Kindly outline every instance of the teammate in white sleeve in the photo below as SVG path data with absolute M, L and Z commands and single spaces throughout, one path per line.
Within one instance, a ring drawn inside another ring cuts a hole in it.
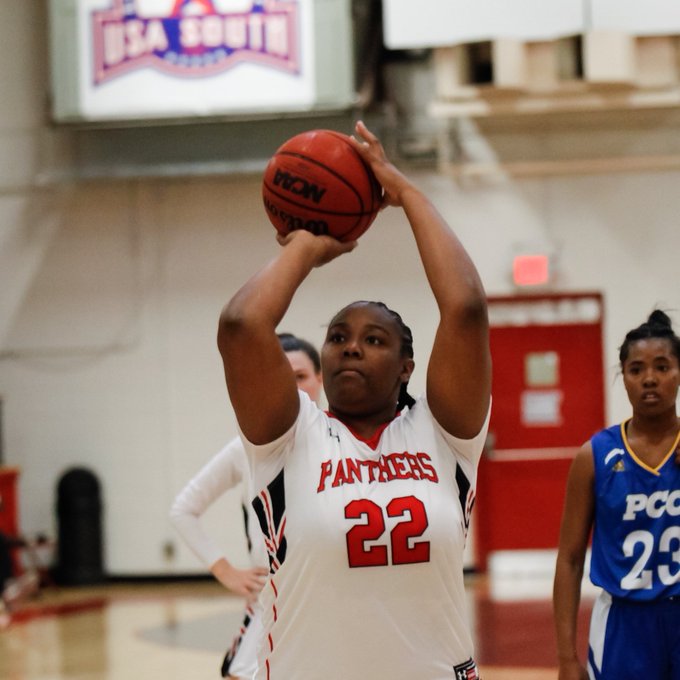
M 567 487 L 554 585 L 554 604 L 559 660 L 559 680 L 636 680 L 643 677 L 658 680 L 680 680 L 680 426 L 676 406 L 680 380 L 680 338 L 673 332 L 669 316 L 656 309 L 643 324 L 628 333 L 619 351 L 623 381 L 634 414 L 628 420 L 597 432 L 573 460 Z M 603 589 L 592 610 L 587 667 L 580 661 L 576 646 L 577 619 L 584 560 L 592 530 L 591 582 Z
M 221 670 L 222 676 L 234 680 L 245 680 L 253 677 L 257 667 L 257 653 L 262 637 L 262 627 L 259 603 L 255 602 L 268 572 L 268 561 L 263 539 L 252 504 L 252 487 L 247 457 L 241 439 L 237 437 L 232 440 L 201 469 L 179 493 L 172 504 L 170 515 L 172 524 L 197 557 L 208 567 L 218 581 L 231 591 L 246 598 L 246 609 L 242 626 L 225 656 Z M 241 485 L 241 495 L 251 568 L 239 569 L 232 565 L 217 544 L 205 531 L 199 520 L 210 506 L 229 490 Z M 298 389 L 303 390 L 314 402 L 318 401 L 322 387 L 319 354 L 310 343 L 291 334 L 279 334 L 278 338 L 295 376 Z
M 490 404 L 490 362 L 486 298 L 477 272 L 463 246 L 428 199 L 387 160 L 379 140 L 359 121 L 353 145 L 372 168 L 383 188 L 385 205 L 400 206 L 408 218 L 440 315 L 427 373 L 426 395 L 414 401 L 405 390 L 414 367 L 412 334 L 399 315 L 381 303 L 356 302 L 339 311 L 330 322 L 321 354 L 328 413 L 319 409 L 297 388 L 284 354 L 277 347 L 275 331 L 296 292 L 312 270 L 353 249 L 355 245 L 300 230 L 278 239 L 283 247 L 276 258 L 252 277 L 223 308 L 218 335 L 228 388 L 253 468 L 254 502 L 269 554 L 270 576 L 261 596 L 266 639 L 260 651 L 257 680 L 415 680 L 472 680 L 479 677 L 465 610 L 462 556 L 474 494 L 477 465 L 486 434 Z

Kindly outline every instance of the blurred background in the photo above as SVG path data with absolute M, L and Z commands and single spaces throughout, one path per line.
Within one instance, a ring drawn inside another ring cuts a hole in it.
M 391 157 L 429 194 L 470 251 L 490 297 L 495 407 L 467 558 L 470 571 L 484 572 L 503 551 L 528 550 L 531 564 L 556 546 L 565 472 L 574 452 L 596 429 L 627 417 L 629 408 L 617 370 L 617 352 L 625 334 L 658 306 L 680 323 L 677 272 L 680 201 L 680 6 L 670 0 L 552 0 L 419 0 L 305 0 L 276 2 L 149 0 L 0 0 L 0 416 L 0 532 L 30 541 L 41 540 L 41 566 L 59 567 L 60 529 L 92 542 L 68 548 L 65 582 L 176 578 L 206 573 L 167 522 L 169 505 L 182 486 L 236 431 L 214 338 L 220 308 L 248 276 L 270 258 L 278 248 L 261 200 L 261 174 L 270 155 L 292 134 L 319 127 L 351 133 L 360 117 L 381 137 Z M 436 316 L 407 224 L 399 212 L 383 211 L 353 254 L 312 273 L 280 327 L 320 345 L 325 324 L 337 308 L 357 298 L 382 300 L 400 312 L 415 334 L 414 392 L 421 392 Z M 247 561 L 237 490 L 210 509 L 205 524 L 239 564 Z M 94 571 L 82 572 L 75 553 L 94 559 Z

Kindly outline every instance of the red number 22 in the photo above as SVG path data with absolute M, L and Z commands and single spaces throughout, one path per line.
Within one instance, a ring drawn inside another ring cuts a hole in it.
M 354 525 L 346 534 L 349 567 L 385 566 L 389 564 L 387 547 L 383 545 L 365 546 L 366 541 L 376 541 L 386 530 L 382 507 L 367 499 L 358 499 L 350 502 L 345 508 L 345 518 L 350 519 L 366 519 L 365 523 Z M 404 517 L 408 512 L 409 518 L 396 524 L 390 533 L 392 561 L 394 565 L 424 562 L 430 561 L 430 541 L 420 541 L 409 544 L 409 540 L 421 536 L 429 526 L 424 503 L 414 496 L 396 497 L 387 504 L 386 511 L 388 517 Z

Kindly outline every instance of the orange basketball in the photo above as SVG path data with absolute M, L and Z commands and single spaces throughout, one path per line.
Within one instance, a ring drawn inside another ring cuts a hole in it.
M 263 200 L 268 217 L 276 229 L 283 235 L 298 229 L 304 229 L 318 235 L 327 234 L 341 241 L 355 240 L 368 229 L 380 209 L 382 190 L 373 173 L 353 147 L 348 136 L 334 131 L 321 129 L 301 133 L 288 140 L 274 153 L 265 170 L 262 187 Z

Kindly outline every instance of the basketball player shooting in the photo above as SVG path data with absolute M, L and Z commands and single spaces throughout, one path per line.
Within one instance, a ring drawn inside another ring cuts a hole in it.
M 479 677 L 465 607 L 463 552 L 474 494 L 477 466 L 488 428 L 491 371 L 486 300 L 480 278 L 462 244 L 426 196 L 388 160 L 379 140 L 359 121 L 352 144 L 376 176 L 383 189 L 385 205 L 401 208 L 406 214 L 440 317 L 427 370 L 426 394 L 414 400 L 406 389 L 414 367 L 413 336 L 399 314 L 379 302 L 356 301 L 337 312 L 329 323 L 321 354 L 324 388 L 330 408 L 325 413 L 296 388 L 295 378 L 275 333 L 296 293 L 314 269 L 350 252 L 357 244 L 301 230 L 277 236 L 282 247 L 277 256 L 251 277 L 223 308 L 217 334 L 228 390 L 251 461 L 256 510 L 268 549 L 270 572 L 262 596 L 265 643 L 260 647 L 257 680 L 378 678 L 438 680 Z

